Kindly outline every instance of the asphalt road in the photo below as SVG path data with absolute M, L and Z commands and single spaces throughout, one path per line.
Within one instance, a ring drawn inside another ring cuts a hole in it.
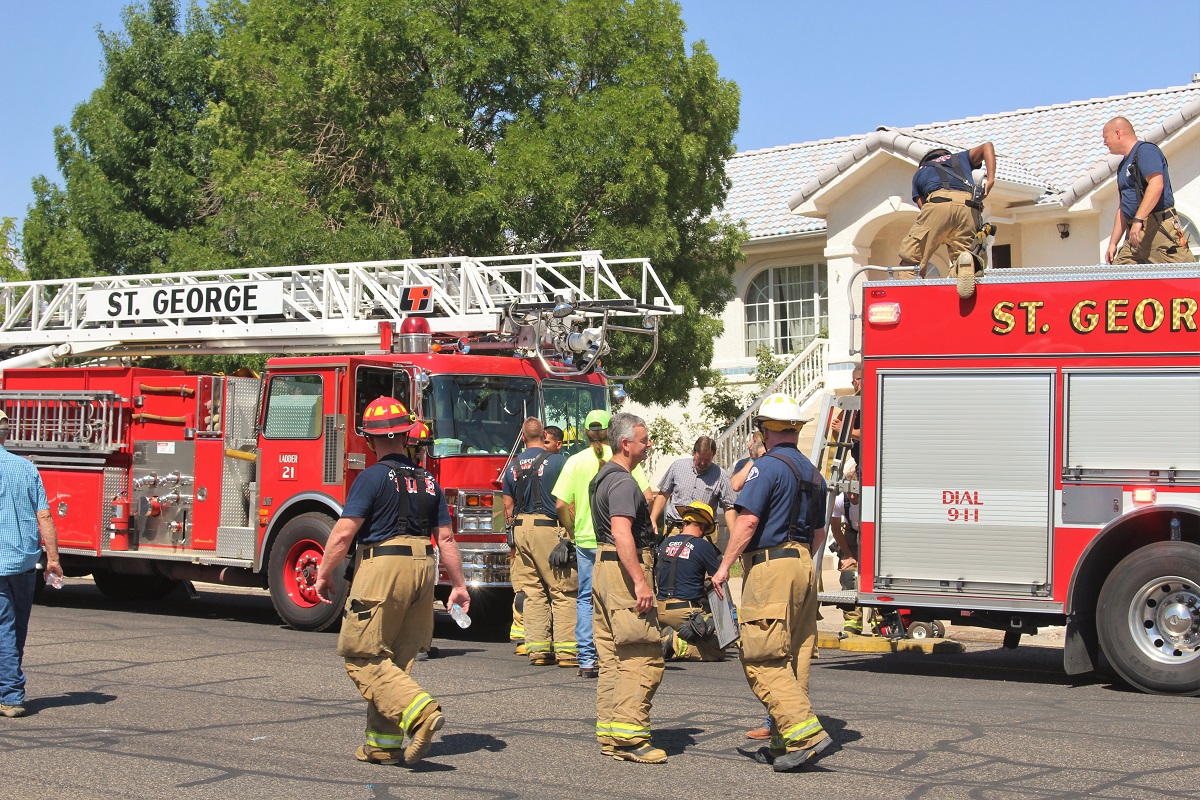
M 977 642 L 958 655 L 870 655 L 823 651 L 812 674 L 813 704 L 841 748 L 803 774 L 777 774 L 737 753 L 745 730 L 760 723 L 763 710 L 747 688 L 738 663 L 670 665 L 652 710 L 656 743 L 670 754 L 668 765 L 639 765 L 602 758 L 592 736 L 595 684 L 558 668 L 530 668 L 505 642 L 464 635 L 445 617 L 437 626 L 439 658 L 416 664 L 415 677 L 442 702 L 448 722 L 419 769 L 361 764 L 352 755 L 362 736 L 364 705 L 334 654 L 335 634 L 298 633 L 281 626 L 264 594 L 201 591 L 194 599 L 170 598 L 153 609 L 129 610 L 110 604 L 85 580 L 74 580 L 35 608 L 26 653 L 29 717 L 0 720 L 0 797 L 113 798 L 543 798 L 790 797 L 819 798 L 1191 798 L 1200 784 L 1200 745 L 1194 724 L 1200 700 L 1140 695 L 1100 677 L 1075 682 L 1061 673 L 1059 649 L 1037 645 L 1004 652 L 995 642 Z

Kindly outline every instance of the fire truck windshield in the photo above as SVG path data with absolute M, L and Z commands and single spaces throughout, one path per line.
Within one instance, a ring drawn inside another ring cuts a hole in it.
M 571 455 L 583 448 L 587 444 L 582 434 L 583 422 L 589 412 L 595 409 L 607 409 L 606 398 L 606 387 L 602 385 L 563 381 L 546 380 L 542 384 L 545 409 L 543 420 L 545 424 L 560 427 L 564 433 L 564 455 Z
M 457 375 L 435 375 L 430 382 L 423 405 L 427 415 L 432 410 L 432 426 L 435 443 L 433 455 L 488 454 L 508 455 L 519 435 L 522 423 L 527 416 L 538 416 L 537 383 L 533 378 L 511 376 Z

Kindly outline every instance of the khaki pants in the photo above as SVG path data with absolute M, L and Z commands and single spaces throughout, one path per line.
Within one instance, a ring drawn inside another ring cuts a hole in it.
M 1177 238 L 1178 218 L 1173 216 L 1161 221 L 1152 214 L 1147 220 L 1140 247 L 1134 251 L 1127 236 L 1113 260 L 1114 265 L 1150 263 L 1185 263 L 1193 261 L 1194 257 L 1188 248 L 1179 246 Z
M 533 574 L 517 556 L 515 543 L 511 552 L 510 569 L 510 580 L 514 593 L 524 593 L 527 599 L 531 592 L 531 588 L 535 583 Z M 524 612 L 517 609 L 514 596 L 513 618 L 509 634 L 510 641 L 525 641 Z
M 943 244 L 948 248 L 951 274 L 942 277 L 954 277 L 957 259 L 960 254 L 971 250 L 975 234 L 979 229 L 981 222 L 981 212 L 965 205 L 965 201 L 972 199 L 970 193 L 957 191 L 939 190 L 930 194 L 930 200 L 925 202 L 917 219 L 902 242 L 899 251 L 899 256 L 902 260 L 919 266 L 917 271 L 923 276 L 925 267 L 929 260 Z M 913 272 L 897 272 L 901 279 L 914 277 Z M 936 198 L 947 198 L 951 202 L 930 202 Z
M 808 690 L 810 663 L 816 644 L 818 595 L 816 589 L 816 575 L 808 548 L 793 542 L 768 550 L 747 554 L 742 562 L 746 573 L 739 616 L 742 662 L 749 685 L 756 696 L 767 708 L 774 723 L 771 746 L 775 750 L 795 750 L 809 747 L 827 737 L 811 706 Z M 769 560 L 752 565 L 752 557 L 762 553 L 772 556 Z M 776 557 L 784 550 L 796 551 L 796 557 Z
M 599 677 L 597 685 L 597 739 L 602 745 L 631 746 L 649 742 L 651 738 L 650 713 L 653 697 L 661 682 L 665 667 L 658 627 L 657 610 L 654 606 L 644 615 L 637 615 L 633 583 L 615 557 L 616 551 L 612 545 L 600 545 L 597 549 L 597 559 L 593 576 L 594 636 L 599 658 Z M 653 550 L 645 550 L 640 553 L 645 580 L 653 587 Z
M 433 591 L 437 578 L 435 564 L 428 537 L 401 536 L 358 551 L 354 578 L 344 612 L 336 653 L 344 658 L 347 673 L 368 703 L 365 743 L 376 748 L 394 749 L 402 747 L 405 734 L 410 733 L 431 713 L 441 706 L 410 677 L 413 662 L 420 648 L 433 634 Z M 414 555 L 372 555 L 379 547 L 410 546 Z
M 534 514 L 522 514 L 517 517 L 515 529 L 517 556 L 521 573 L 530 577 L 524 588 L 526 595 L 523 614 L 526 651 L 530 657 L 551 652 L 565 656 L 577 657 L 575 634 L 578 576 L 576 570 L 552 567 L 549 562 L 549 556 L 560 540 L 558 524 Z
M 675 659 L 685 661 L 724 661 L 726 656 L 725 650 L 718 646 L 715 634 L 697 642 L 686 642 L 676 636 Z M 690 603 L 686 601 L 670 600 L 657 600 L 659 623 L 665 633 L 669 634 L 668 627 L 676 631 L 693 613 L 702 612 L 699 602 Z

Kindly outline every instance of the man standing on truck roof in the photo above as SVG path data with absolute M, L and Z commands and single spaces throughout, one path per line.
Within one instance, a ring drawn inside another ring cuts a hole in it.
M 912 180 L 912 197 L 920 210 L 919 216 L 901 243 L 899 254 L 901 267 L 917 266 L 920 275 L 924 276 L 926 265 L 935 252 L 944 244 L 948 251 L 951 267 L 958 277 L 958 291 L 961 297 L 970 297 L 974 292 L 976 266 L 982 270 L 983 264 L 976 264 L 971 248 L 976 234 L 982 226 L 982 204 L 994 185 L 996 173 L 996 159 L 993 143 L 988 141 L 969 150 L 955 153 L 941 147 L 930 149 L 921 160 Z M 981 189 L 975 182 L 972 170 L 984 164 L 987 174 L 985 185 Z
M 37 579 L 36 567 L 43 549 L 38 534 L 45 542 L 46 574 L 61 578 L 63 574 L 59 561 L 55 528 L 40 475 L 31 461 L 9 453 L 3 446 L 9 434 L 10 425 L 8 415 L 0 410 L 0 716 L 11 718 L 25 716 L 24 704 L 26 680 L 22 668 L 23 654 Z
M 346 603 L 337 649 L 352 680 L 368 702 L 365 743 L 357 749 L 356 758 L 368 763 L 416 765 L 428 752 L 432 739 L 444 722 L 440 705 L 409 676 L 418 650 L 429 640 L 433 624 L 433 593 L 438 577 L 429 534 L 436 530 L 440 558 L 452 585 L 447 604 L 469 609 L 460 556 L 443 491 L 428 472 L 412 463 L 405 454 L 406 439 L 418 421 L 399 400 L 383 396 L 366 407 L 362 425 L 367 444 L 379 459 L 354 479 L 341 516 L 331 532 L 314 587 L 323 602 L 331 602 L 333 574 L 354 545 L 354 577 Z M 412 737 L 407 748 L 402 747 L 406 736 Z
M 1105 257 L 1106 264 L 1185 263 L 1193 260 L 1185 234 L 1179 223 L 1165 157 L 1160 148 L 1149 142 L 1139 141 L 1129 120 L 1123 117 L 1115 117 L 1105 124 L 1102 132 L 1104 143 L 1111 154 L 1123 156 L 1117 171 L 1119 204 Z M 1118 251 L 1123 236 L 1125 241 Z
M 514 528 L 515 551 L 514 572 L 518 568 L 527 578 L 522 588 L 525 594 L 522 612 L 526 651 L 531 665 L 540 666 L 578 667 L 575 633 L 576 615 L 577 572 L 570 564 L 556 565 L 552 556 L 562 540 L 551 489 L 556 481 L 566 460 L 561 454 L 553 453 L 544 447 L 544 432 L 542 422 L 533 416 L 523 421 L 522 436 L 527 448 L 516 457 L 505 471 L 502 487 L 504 511 L 507 523 Z

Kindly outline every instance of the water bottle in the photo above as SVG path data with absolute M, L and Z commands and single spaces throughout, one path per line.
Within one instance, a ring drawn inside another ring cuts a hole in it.
M 454 604 L 450 609 L 449 613 L 460 628 L 468 628 L 471 624 L 471 620 L 460 604 Z
M 45 575 L 45 582 L 48 587 L 55 589 L 61 589 L 64 585 L 64 578 L 60 575 L 47 572 Z

